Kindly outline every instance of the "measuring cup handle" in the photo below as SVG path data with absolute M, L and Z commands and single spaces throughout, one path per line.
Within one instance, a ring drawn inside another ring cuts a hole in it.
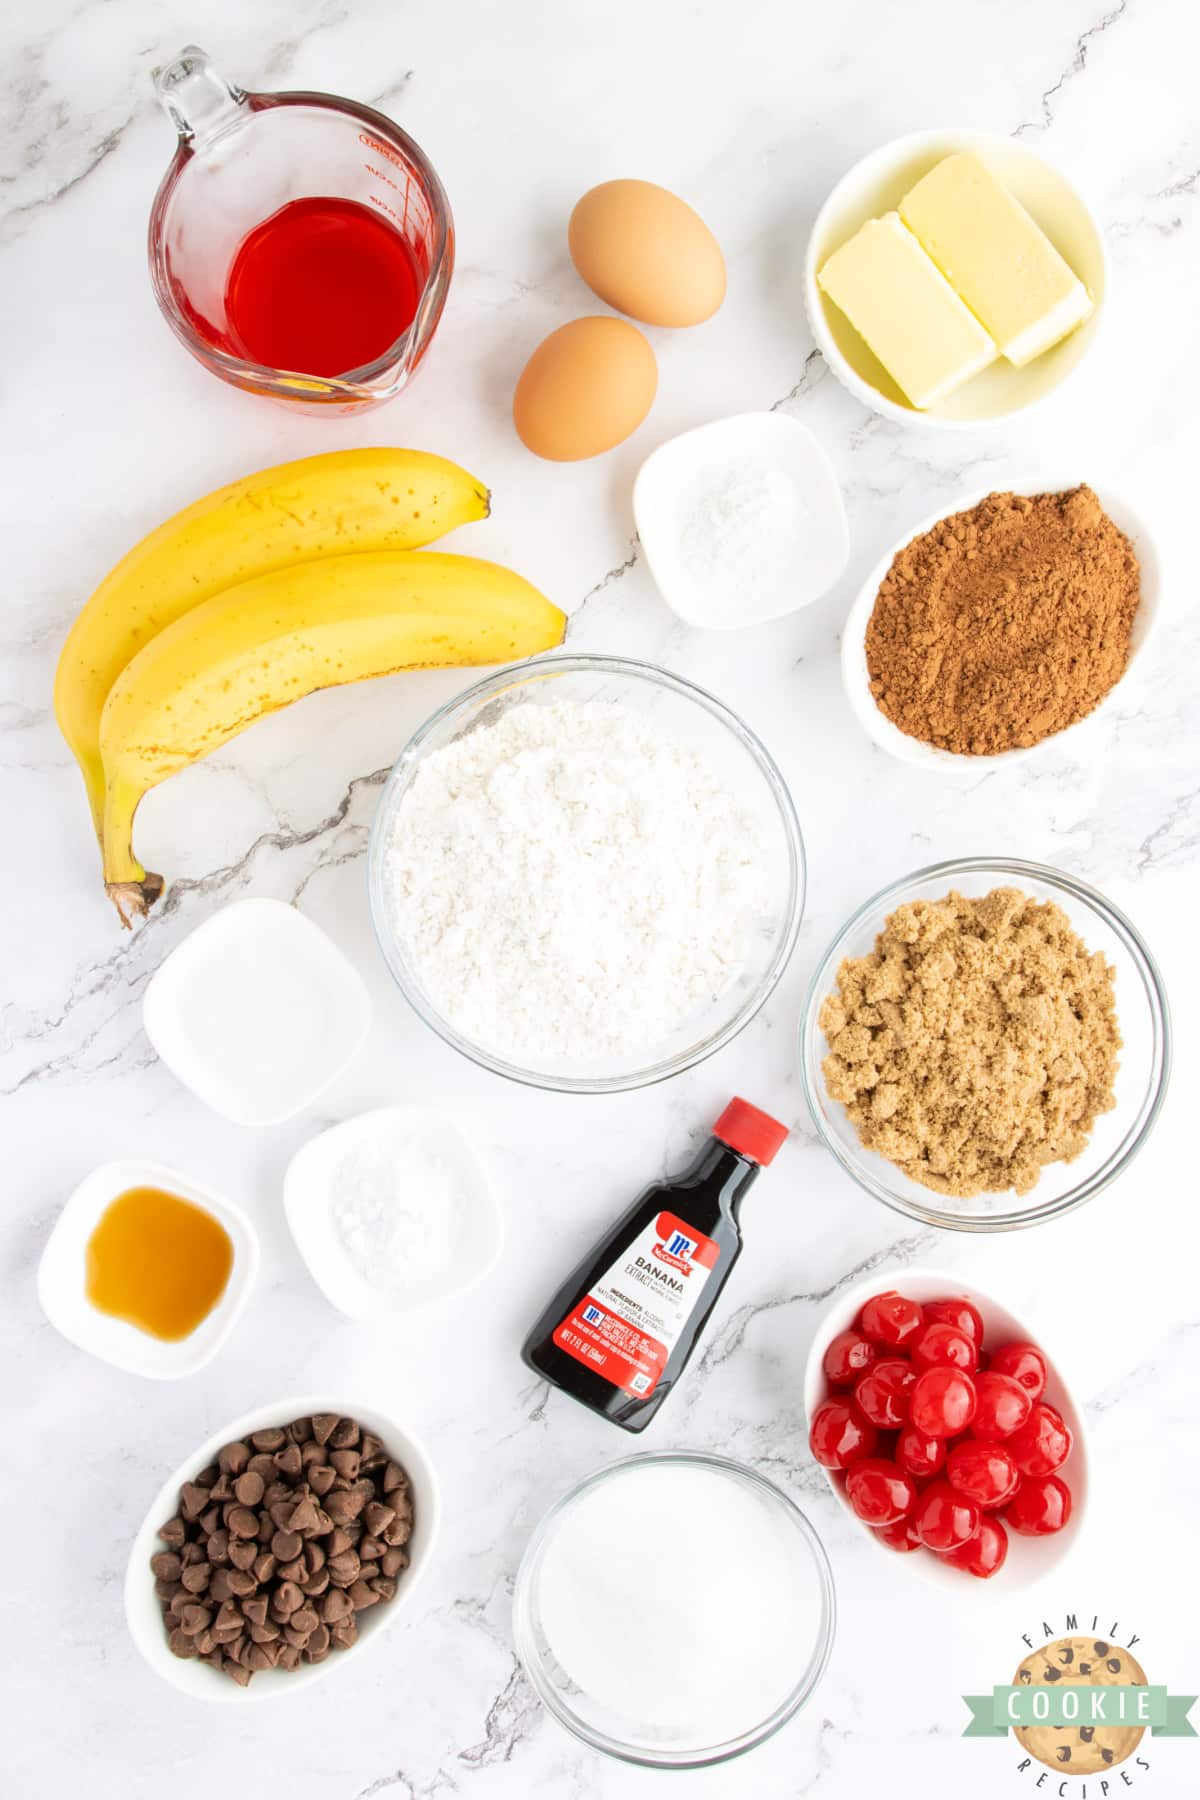
M 158 97 L 182 140 L 196 149 L 202 148 L 241 116 L 246 93 L 220 75 L 205 52 L 195 45 L 188 45 L 169 63 L 153 71 L 152 78 Z

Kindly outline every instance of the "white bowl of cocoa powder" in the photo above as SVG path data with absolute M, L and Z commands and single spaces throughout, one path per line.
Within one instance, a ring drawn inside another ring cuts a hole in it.
M 1111 490 L 1077 483 L 977 492 L 917 523 L 870 571 L 850 609 L 842 636 L 842 680 L 853 712 L 875 743 L 893 757 L 920 767 L 971 772 L 1023 758 L 1081 732 L 1101 717 L 1144 653 L 1160 611 L 1161 570 L 1153 534 L 1134 506 Z

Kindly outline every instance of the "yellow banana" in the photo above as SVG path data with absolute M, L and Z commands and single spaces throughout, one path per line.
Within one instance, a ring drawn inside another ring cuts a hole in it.
M 146 911 L 162 891 L 162 877 L 146 873 L 132 853 L 132 828 L 137 805 L 148 790 L 227 741 L 256 719 L 315 690 L 407 668 L 500 664 L 535 654 L 562 642 L 566 617 L 523 578 L 494 563 L 449 554 L 378 551 L 310 561 L 241 583 L 204 602 L 157 634 L 117 676 L 102 712 L 100 742 L 106 786 L 102 836 L 106 885 L 124 924 Z
M 371 448 L 324 454 L 263 470 L 205 496 L 148 535 L 118 563 L 83 607 L 61 653 L 55 684 L 55 710 L 61 731 L 81 767 L 98 834 L 101 828 L 105 786 L 99 751 L 99 717 L 119 673 L 156 634 L 196 606 L 234 584 L 307 559 L 338 553 L 413 549 L 433 541 L 457 526 L 489 515 L 489 491 L 473 476 L 447 459 L 408 449 Z

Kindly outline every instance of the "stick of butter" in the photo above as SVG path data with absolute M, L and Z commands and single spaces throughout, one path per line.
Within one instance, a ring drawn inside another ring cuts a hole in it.
M 1025 365 L 1065 337 L 1090 315 L 1093 304 L 1088 292 L 1034 220 L 978 157 L 965 153 L 945 157 L 900 202 L 900 215 L 961 297 L 988 330 L 1006 359 L 1017 367 Z
M 915 408 L 928 409 L 996 359 L 996 346 L 895 211 L 870 221 L 826 260 L 818 275 L 819 286 L 842 311 Z

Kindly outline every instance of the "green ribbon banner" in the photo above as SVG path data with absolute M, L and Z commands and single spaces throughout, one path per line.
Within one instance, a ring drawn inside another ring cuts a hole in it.
M 962 1696 L 972 1715 L 962 1734 L 966 1737 L 1004 1737 L 1010 1728 L 1045 1725 L 1049 1727 L 1141 1725 L 1160 1737 L 1197 1737 L 1197 1731 L 1186 1716 L 1198 1696 L 1170 1695 L 1165 1687 L 1118 1684 L 1106 1686 L 1060 1685 L 995 1686 L 990 1694 Z

